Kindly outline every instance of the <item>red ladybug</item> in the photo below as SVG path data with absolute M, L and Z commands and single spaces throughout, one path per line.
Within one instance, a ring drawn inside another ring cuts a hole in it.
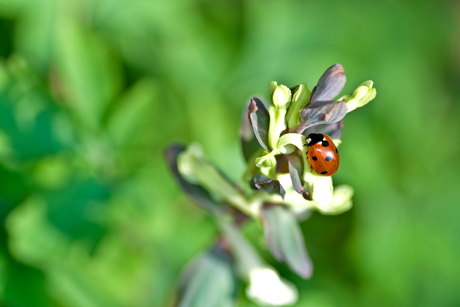
M 308 149 L 307 154 L 312 168 L 317 174 L 325 176 L 330 176 L 334 174 L 338 169 L 340 161 L 338 151 L 335 145 L 329 136 L 321 134 L 312 133 L 307 136 L 306 141 L 309 148 Z

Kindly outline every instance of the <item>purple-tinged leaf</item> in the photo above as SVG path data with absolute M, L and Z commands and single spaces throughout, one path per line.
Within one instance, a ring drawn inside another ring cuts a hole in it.
M 285 191 L 284 189 L 278 180 L 273 179 L 262 175 L 255 175 L 251 180 L 250 184 L 253 189 L 258 190 L 262 190 L 267 192 L 270 194 L 278 194 L 282 196 L 283 199 L 285 195 Z
M 302 132 L 306 136 L 307 136 L 312 133 L 317 133 L 329 135 L 332 139 L 340 139 L 342 130 L 343 128 L 343 122 L 342 120 L 340 121 L 335 123 L 319 125 L 314 126 L 309 128 Z
M 279 174 L 288 173 L 289 171 L 287 155 L 283 155 L 277 155 L 275 156 L 276 162 L 276 173 Z
M 234 260 L 232 256 L 219 242 L 209 251 L 201 256 L 188 267 L 183 274 L 180 282 L 179 293 L 179 301 L 176 306 L 181 307 L 197 307 L 234 306 L 238 292 L 240 283 L 236 277 L 234 266 Z
M 303 235 L 296 219 L 293 213 L 283 206 L 272 204 L 264 204 L 261 210 L 262 219 L 266 241 L 270 251 L 277 260 L 281 262 L 285 262 L 293 272 L 306 279 L 311 277 L 313 269 L 312 263 L 308 255 L 305 245 Z
M 294 132 L 298 133 L 302 133 L 306 129 L 315 126 L 319 125 L 335 123 L 341 121 L 347 112 L 347 107 L 344 101 L 317 101 L 300 110 L 300 114 L 301 122 Z
M 258 151 L 262 149 L 254 133 L 254 131 L 249 119 L 248 113 L 248 109 L 251 102 L 249 102 L 243 112 L 241 122 L 239 134 L 240 134 L 241 142 L 242 149 L 245 160 L 247 164 L 256 153 Z
M 174 175 L 178 181 L 183 190 L 193 198 L 199 205 L 208 210 L 214 212 L 220 212 L 225 209 L 225 204 L 216 202 L 211 196 L 204 188 L 199 185 L 192 184 L 186 181 L 178 171 L 177 160 L 179 154 L 186 150 L 185 146 L 177 144 L 169 146 L 165 151 L 165 157 Z
M 268 111 L 262 101 L 255 97 L 250 100 L 248 111 L 248 117 L 253 129 L 255 135 L 259 143 L 265 150 L 270 151 L 268 140 L 268 136 L 269 124 L 270 120 Z
M 345 76 L 343 67 L 339 64 L 335 64 L 328 68 L 323 74 L 320 78 L 315 88 L 313 89 L 311 97 L 311 103 L 318 101 L 328 101 L 333 99 L 340 93 L 343 88 L 346 81 L 346 76 Z
M 297 148 L 294 153 L 287 155 L 288 157 L 289 171 L 292 183 L 293 183 L 294 189 L 306 199 L 311 201 L 311 195 L 306 191 L 304 189 L 303 184 L 304 186 L 303 174 L 305 165 L 303 160 L 300 155 L 302 154 Z

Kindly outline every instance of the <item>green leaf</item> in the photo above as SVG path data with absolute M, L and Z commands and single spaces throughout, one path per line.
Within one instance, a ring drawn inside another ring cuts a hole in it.
M 212 250 L 203 255 L 191 265 L 191 266 L 184 274 L 181 282 L 179 307 L 229 307 L 234 306 L 236 298 L 239 282 L 236 278 L 233 265 L 233 259 L 230 254 L 225 251 L 217 244 Z
M 217 212 L 222 210 L 222 203 L 216 202 L 208 192 L 201 185 L 189 183 L 189 182 L 185 180 L 178 170 L 177 159 L 179 155 L 186 150 L 185 146 L 176 144 L 175 144 L 168 147 L 165 151 L 165 158 L 171 170 L 181 186 L 184 191 L 190 196 L 201 206 L 205 209 L 213 212 Z
M 52 1 L 40 1 L 20 0 L 18 1 L 8 1 L 13 2 L 21 3 L 21 16 L 20 21 L 15 28 L 15 46 L 21 55 L 23 55 L 30 61 L 33 66 L 37 68 L 43 73 L 49 69 L 53 56 L 54 40 L 54 36 L 56 28 L 56 20 L 58 17 L 56 10 L 56 3 Z
M 128 92 L 122 97 L 120 102 L 114 112 L 109 115 L 108 122 L 108 131 L 112 139 L 117 145 L 122 146 L 134 140 L 136 136 L 146 134 L 140 127 L 144 121 L 150 120 L 152 115 L 148 111 L 150 106 L 154 105 L 157 94 L 157 88 L 155 83 L 149 80 L 143 79 L 134 84 Z
M 45 273 L 40 270 L 23 264 L 19 262 L 14 261 L 14 259 L 8 259 L 5 277 L 6 277 L 5 281 L 4 294 L 1 301 L 3 306 L 52 306 L 51 298 L 47 295 L 46 278 Z M 23 292 L 27 289 L 27 295 Z
M 98 128 L 107 107 L 119 92 L 121 85 L 121 71 L 118 63 L 102 39 L 87 29 L 77 17 L 70 14 L 59 19 L 60 22 L 56 25 L 57 37 L 57 67 L 58 75 L 62 84 L 62 93 L 64 98 L 79 120 L 89 127 L 94 129 Z M 65 9 L 72 10 L 71 4 L 64 4 L 70 6 Z
M 265 204 L 261 210 L 261 214 L 263 223 L 266 241 L 270 251 L 277 260 L 281 262 L 286 262 L 290 269 L 305 279 L 310 278 L 313 270 L 312 263 L 308 255 L 301 230 L 295 217 L 288 209 L 282 206 L 271 204 Z
M 83 241 L 90 246 L 95 246 L 102 237 L 105 231 L 105 226 L 104 222 L 107 212 L 107 201 L 112 193 L 107 186 L 103 185 L 100 181 L 90 178 L 82 180 L 73 178 L 65 187 L 57 191 L 53 191 L 46 196 L 49 211 L 47 215 L 51 224 L 62 232 L 66 234 L 74 240 L 78 240 Z
M 4 131 L 8 141 L 7 142 L 11 148 L 10 153 L 15 158 L 22 161 L 29 160 L 34 160 L 43 156 L 54 154 L 66 147 L 58 138 L 53 124 L 57 114 L 55 103 L 47 92 L 35 81 L 37 75 L 32 72 L 27 62 L 23 58 L 15 57 L 8 61 L 8 69 L 10 81 L 7 87 L 5 94 L 0 95 L 0 129 Z
M 200 146 L 196 144 L 191 144 L 184 152 L 180 152 L 177 157 L 177 168 L 178 172 L 189 184 L 201 186 L 219 203 L 231 204 L 244 213 L 253 216 L 260 212 L 253 206 L 251 206 L 242 190 L 236 185 L 220 170 L 212 163 L 206 159 L 201 150 Z

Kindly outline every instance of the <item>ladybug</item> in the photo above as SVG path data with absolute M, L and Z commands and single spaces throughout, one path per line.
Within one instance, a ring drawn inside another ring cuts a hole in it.
M 308 147 L 307 155 L 311 165 L 311 167 L 317 174 L 325 176 L 330 176 L 334 174 L 338 169 L 340 161 L 338 151 L 335 145 L 329 136 L 322 134 L 311 133 L 307 136 L 306 140 L 306 144 Z

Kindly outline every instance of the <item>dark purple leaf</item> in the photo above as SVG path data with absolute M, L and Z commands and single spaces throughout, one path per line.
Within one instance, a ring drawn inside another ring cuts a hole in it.
M 240 283 L 236 276 L 234 268 L 234 260 L 231 254 L 220 244 L 222 240 L 209 251 L 201 256 L 190 265 L 184 272 L 180 281 L 179 290 L 179 301 L 175 306 L 182 307 L 203 307 L 226 306 L 234 306 L 237 297 Z
M 278 174 L 287 173 L 289 172 L 287 155 L 283 155 L 277 155 L 275 156 L 276 162 L 276 173 Z
M 293 271 L 303 278 L 310 278 L 313 270 L 312 263 L 308 255 L 305 245 L 303 235 L 294 214 L 285 207 L 280 205 L 270 204 L 264 204 L 261 210 L 262 219 L 266 241 L 270 251 L 277 260 L 281 262 L 285 262 L 290 268 Z
M 318 125 L 334 123 L 338 122 L 343 119 L 347 112 L 347 107 L 344 101 L 317 101 L 314 103 L 309 105 L 301 110 L 300 113 L 301 122 L 294 132 L 298 133 L 302 133 L 306 129 Z
M 297 148 L 294 153 L 288 155 L 289 167 L 289 171 L 292 182 L 295 190 L 300 194 L 307 200 L 311 200 L 311 197 L 308 192 L 305 191 L 303 187 L 304 183 L 303 179 L 304 165 L 303 159 L 300 155 L 302 154 Z
M 335 123 L 319 125 L 314 126 L 307 129 L 302 133 L 306 136 L 307 136 L 312 133 L 317 133 L 329 135 L 332 139 L 340 139 L 342 130 L 343 128 L 343 122 L 342 120 L 340 121 Z
M 339 64 L 335 64 L 328 68 L 323 74 L 320 78 L 316 86 L 312 91 L 311 100 L 310 104 L 316 101 L 328 101 L 333 99 L 340 93 L 343 88 L 346 81 L 346 76 L 345 76 L 343 67 Z
M 179 172 L 177 164 L 177 158 L 181 152 L 182 152 L 186 149 L 184 145 L 175 144 L 169 146 L 165 151 L 165 157 L 167 162 L 176 178 L 184 191 L 190 195 L 196 202 L 204 208 L 213 212 L 220 212 L 225 208 L 225 204 L 216 202 L 211 196 L 204 188 L 199 185 L 192 184 L 186 181 Z
M 270 122 L 269 114 L 264 104 L 258 98 L 254 97 L 250 101 L 248 109 L 248 117 L 253 129 L 255 135 L 259 143 L 265 150 L 270 151 L 270 148 L 268 144 L 268 138 L 269 120 Z
M 253 189 L 258 190 L 263 190 L 269 193 L 270 194 L 278 194 L 282 196 L 283 199 L 285 195 L 285 191 L 284 189 L 278 180 L 273 179 L 262 175 L 255 175 L 251 180 L 250 184 Z
M 244 111 L 242 116 L 239 134 L 240 134 L 242 149 L 244 158 L 248 163 L 254 155 L 255 155 L 257 151 L 261 150 L 261 147 L 254 133 L 254 131 L 249 119 L 248 113 L 248 109 L 251 102 L 250 101 Z

